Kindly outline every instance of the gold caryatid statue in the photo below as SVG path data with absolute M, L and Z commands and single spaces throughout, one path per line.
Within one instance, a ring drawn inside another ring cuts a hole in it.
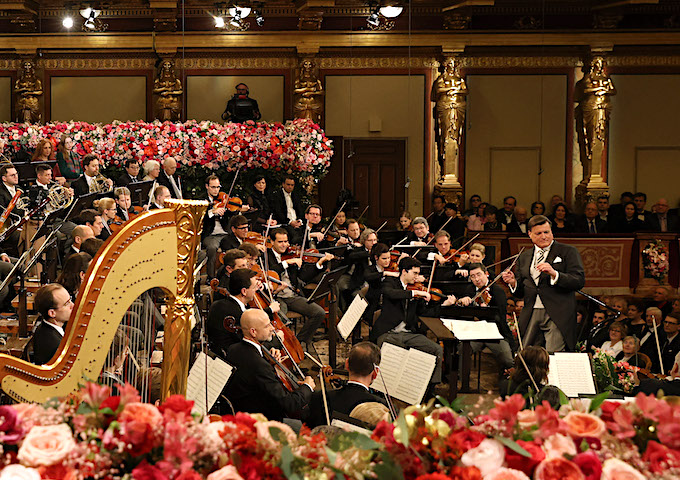
M 438 149 L 438 160 L 440 168 L 441 183 L 445 185 L 450 184 L 458 184 L 457 174 L 459 158 L 460 144 L 462 140 L 466 106 L 467 87 L 465 81 L 460 75 L 454 59 L 449 57 L 443 64 L 443 71 L 437 78 L 433 84 L 431 94 L 431 101 L 436 103 L 433 110 L 435 123 L 435 137 Z
M 162 121 L 170 121 L 172 122 L 179 121 L 181 117 L 182 105 L 181 97 L 183 93 L 182 85 L 180 80 L 176 78 L 173 61 L 169 60 L 163 60 L 158 76 L 154 82 L 154 88 L 153 93 L 157 96 L 156 103 L 156 118 Z
M 306 58 L 300 62 L 299 73 L 294 85 L 294 114 L 295 118 L 308 119 L 320 125 L 323 115 L 323 109 L 324 103 L 322 98 L 325 94 L 322 84 L 314 72 L 314 63 L 312 59 Z
M 40 111 L 39 98 L 43 93 L 42 81 L 36 77 L 34 65 L 32 61 L 24 61 L 17 80 L 14 87 L 14 91 L 16 96 L 16 121 L 20 123 L 39 123 L 42 116 Z
M 599 187 L 606 185 L 602 176 L 603 167 L 607 160 L 608 131 L 611 110 L 610 97 L 617 94 L 611 79 L 605 71 L 605 63 L 603 57 L 595 56 L 588 66 L 584 66 L 584 77 L 575 84 L 575 100 L 578 104 L 575 109 L 576 125 L 580 150 L 580 157 L 583 168 L 583 179 L 582 184 Z

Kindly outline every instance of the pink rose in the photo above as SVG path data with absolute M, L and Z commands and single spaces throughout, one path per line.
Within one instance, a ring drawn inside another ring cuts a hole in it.
M 228 465 L 212 473 L 207 476 L 206 480 L 244 480 L 239 474 L 237 469 L 232 465 Z
M 586 480 L 584 475 L 576 464 L 563 458 L 558 457 L 556 458 L 547 459 L 540 463 L 536 469 L 534 476 L 534 480 Z
M 560 434 L 554 434 L 545 440 L 543 444 L 543 449 L 545 452 L 547 458 L 562 457 L 565 455 L 573 456 L 577 454 L 576 446 L 573 440 L 568 436 Z
M 17 464 L 13 464 L 4 467 L 0 472 L 0 480 L 41 480 L 41 475 L 37 470 Z
M 484 480 L 531 480 L 525 473 L 521 471 L 508 468 L 501 468 L 496 470 L 488 475 L 484 476 Z
M 577 464 L 586 477 L 586 480 L 600 480 L 602 472 L 602 465 L 600 460 L 596 454 L 591 450 L 580 453 L 573 458 L 572 461 Z
M 496 440 L 490 439 L 485 439 L 476 447 L 465 452 L 461 457 L 461 463 L 466 466 L 476 466 L 484 477 L 502 466 L 505 458 L 504 446 Z
M 62 461 L 76 446 L 70 427 L 66 424 L 62 424 L 46 426 L 34 426 L 27 434 L 18 452 L 17 458 L 25 465 L 34 467 L 54 465 Z
M 537 425 L 537 416 L 535 410 L 530 410 L 529 409 L 518 412 L 517 417 L 518 423 L 522 429 L 527 429 L 533 426 Z
M 610 458 L 604 462 L 602 476 L 602 480 L 645 480 L 645 476 L 633 467 L 626 463 L 616 458 Z
M 565 416 L 563 420 L 567 425 L 569 434 L 575 437 L 587 437 L 598 438 L 606 431 L 606 427 L 603 421 L 594 415 L 571 411 Z

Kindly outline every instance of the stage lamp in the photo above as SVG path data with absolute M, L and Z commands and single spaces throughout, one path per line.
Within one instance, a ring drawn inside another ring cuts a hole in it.
M 229 22 L 230 25 L 236 28 L 240 28 L 243 25 L 239 16 L 235 16 L 231 18 Z
M 63 18 L 62 23 L 63 27 L 69 29 L 73 27 L 74 25 L 74 21 L 72 17 L 71 16 L 67 16 Z
M 402 12 L 403 11 L 403 7 L 399 6 L 383 6 L 385 7 L 380 7 L 379 12 L 381 15 L 387 18 L 395 18 L 399 16 Z
M 223 28 L 225 27 L 225 23 L 223 17 L 219 16 L 215 16 L 214 18 L 213 16 L 215 23 L 215 27 L 218 28 Z
M 84 28 L 91 30 L 96 30 L 97 26 L 95 20 L 101 13 L 101 11 L 90 7 L 80 10 L 81 16 L 86 19 L 84 23 Z
M 256 20 L 257 25 L 261 27 L 265 24 L 264 23 L 265 20 L 261 12 L 262 11 L 256 10 L 254 13 Z
M 237 6 L 235 7 L 231 7 L 228 11 L 230 16 L 241 19 L 248 17 L 251 12 L 251 8 L 247 7 L 241 7 Z
M 370 14 L 366 21 L 367 21 L 368 25 L 374 27 L 378 27 L 380 23 L 378 12 L 378 10 L 376 10 Z

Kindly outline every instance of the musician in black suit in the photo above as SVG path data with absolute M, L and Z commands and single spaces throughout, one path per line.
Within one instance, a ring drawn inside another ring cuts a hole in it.
M 511 271 L 503 272 L 503 279 L 509 286 L 514 295 L 524 298 L 525 304 L 519 319 L 520 332 L 525 346 L 545 343 L 546 349 L 550 352 L 573 350 L 576 344 L 576 307 L 575 292 L 583 287 L 585 283 L 584 267 L 577 248 L 554 241 L 550 221 L 544 215 L 536 215 L 529 220 L 529 236 L 535 246 L 526 250 L 518 257 L 517 268 L 517 276 Z
M 82 161 L 83 173 L 79 178 L 71 182 L 71 188 L 73 188 L 75 196 L 78 197 L 89 194 L 93 188 L 92 185 L 95 181 L 95 178 L 99 175 L 100 161 L 96 154 L 88 154 L 84 156 Z M 113 181 L 109 179 L 104 180 L 111 189 L 113 186 Z
M 300 417 L 306 409 L 315 387 L 315 381 L 307 375 L 300 386 L 295 385 L 293 392 L 286 390 L 277 376 L 274 368 L 266 358 L 261 343 L 273 340 L 274 328 L 265 312 L 258 309 L 247 309 L 241 316 L 241 327 L 243 339 L 230 347 L 227 353 L 227 362 L 235 368 L 224 390 L 224 394 L 230 401 L 236 411 L 255 413 L 261 413 L 271 420 L 281 420 L 285 417 Z M 272 350 L 271 355 L 278 359 L 282 358 L 279 351 Z
M 232 217 L 231 218 L 228 223 L 227 234 L 221 240 L 219 244 L 220 249 L 224 251 L 235 248 L 238 248 L 245 239 L 249 230 L 248 219 L 244 216 L 239 214 Z
M 126 186 L 130 184 L 142 181 L 143 176 L 140 173 L 140 166 L 138 161 L 134 159 L 127 159 L 124 164 L 125 172 L 120 175 L 116 181 L 116 186 Z
M 256 277 L 256 272 L 245 268 L 231 272 L 229 280 L 229 291 L 230 295 L 223 299 L 213 302 L 210 308 L 207 323 L 207 332 L 210 349 L 217 355 L 224 359 L 230 346 L 240 341 L 240 321 L 242 313 L 246 311 L 248 304 L 252 302 L 261 284 Z M 279 309 L 279 303 L 275 301 L 264 311 L 268 313 L 277 313 Z
M 382 285 L 383 279 L 387 276 L 399 277 L 399 273 L 396 271 L 392 272 L 387 270 L 391 262 L 391 254 L 387 245 L 382 243 L 378 243 L 373 246 L 371 252 L 372 264 L 367 267 L 364 272 L 364 279 L 368 285 L 368 289 L 365 296 L 368 306 L 361 318 L 372 328 L 374 314 L 380 308 L 380 304 L 382 293 Z
M 678 334 L 680 330 L 680 315 L 672 316 L 675 314 L 668 314 L 663 321 L 663 327 L 665 338 L 661 345 L 661 350 L 664 369 L 664 372 L 668 372 L 674 363 L 676 355 L 680 352 L 680 335 Z
M 284 177 L 281 188 L 274 191 L 269 198 L 269 203 L 273 217 L 279 225 L 284 226 L 288 232 L 290 239 L 294 240 L 303 224 L 304 207 L 301 199 L 299 195 L 295 190 L 295 179 L 291 174 Z
M 501 376 L 514 365 L 512 350 L 517 350 L 517 345 L 508 325 L 506 317 L 507 311 L 506 293 L 496 282 L 489 287 L 489 279 L 486 267 L 480 263 L 470 264 L 469 277 L 471 281 L 465 296 L 458 301 L 462 306 L 475 305 L 494 307 L 499 310 L 494 319 L 499 331 L 503 337 L 501 341 L 471 342 L 471 347 L 474 352 L 482 351 L 486 347 L 491 350 L 498 363 Z
M 221 184 L 219 177 L 215 175 L 210 175 L 206 180 L 207 199 L 210 205 L 203 219 L 203 229 L 201 235 L 203 248 L 205 248 L 207 253 L 207 273 L 209 278 L 214 278 L 216 268 L 217 252 L 221 242 L 230 232 L 228 225 L 232 214 L 223 206 L 221 206 L 217 203 L 220 192 Z M 221 249 L 223 251 L 236 247 L 230 247 Z
M 224 299 L 228 296 L 229 282 L 231 273 L 240 269 L 249 269 L 249 265 L 246 252 L 239 249 L 231 249 L 226 251 L 222 257 L 222 264 L 216 273 L 216 278 L 219 282 L 217 291 L 213 291 L 213 301 Z
M 162 163 L 162 168 L 159 174 L 157 181 L 160 185 L 167 187 L 172 198 L 181 199 L 183 198 L 181 179 L 177 173 L 177 161 L 172 157 L 166 157 Z
M 11 164 L 7 164 L 0 167 L 0 177 L 3 181 L 0 185 L 0 205 L 6 210 L 17 190 L 19 182 L 19 177 L 16 168 Z M 22 210 L 15 207 L 12 211 L 11 215 L 15 220 L 19 220 L 24 216 L 25 212 Z
M 149 206 L 149 210 L 153 210 L 158 209 L 165 208 L 164 204 L 166 199 L 172 198 L 169 189 L 163 185 L 158 185 L 153 191 L 153 200 Z
M 73 303 L 67 290 L 59 284 L 47 284 L 39 289 L 35 294 L 34 303 L 36 309 L 40 316 L 40 322 L 33 337 L 33 362 L 38 365 L 42 365 L 50 361 L 57 351 L 64 334 L 63 326 L 69 319 L 73 307 Z
M 375 344 L 368 342 L 362 342 L 353 346 L 345 363 L 345 367 L 349 374 L 349 379 L 346 385 L 339 389 L 327 392 L 328 413 L 332 420 L 334 412 L 349 416 L 353 409 L 360 404 L 370 402 L 386 403 L 383 398 L 370 393 L 369 387 L 378 374 L 381 355 L 380 350 Z M 310 402 L 310 416 L 304 421 L 310 428 L 327 424 L 324 402 L 321 392 L 315 392 Z
M 414 348 L 433 355 L 438 358 L 435 369 L 430 380 L 431 384 L 437 384 L 441 382 L 441 363 L 443 352 L 442 346 L 424 336 L 418 316 L 440 316 L 437 306 L 428 308 L 427 302 L 431 299 L 430 293 L 418 290 L 408 290 L 407 286 L 416 282 L 416 278 L 420 275 L 420 262 L 410 257 L 406 257 L 399 261 L 399 277 L 385 277 L 382 284 L 383 301 L 380 315 L 373 326 L 370 337 L 379 347 L 385 342 L 405 348 Z M 453 296 L 449 296 L 442 304 L 442 306 L 452 305 L 457 299 Z
M 342 311 L 346 311 L 347 307 L 365 283 L 365 271 L 373 262 L 370 255 L 371 250 L 377 242 L 377 236 L 374 230 L 366 227 L 359 235 L 359 242 L 348 244 L 348 248 L 343 258 L 343 264 L 349 267 L 346 273 L 341 276 L 336 283 L 336 286 L 340 295 L 339 304 Z M 352 219 L 348 225 L 348 230 L 359 230 L 358 222 Z
M 600 218 L 596 202 L 590 202 L 585 206 L 583 215 L 577 218 L 574 224 L 574 231 L 578 233 L 598 234 L 603 233 L 608 233 L 608 223 Z

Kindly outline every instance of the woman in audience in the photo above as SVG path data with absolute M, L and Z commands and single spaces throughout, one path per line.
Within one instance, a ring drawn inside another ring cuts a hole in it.
M 106 197 L 93 202 L 94 206 L 98 211 L 104 225 L 104 227 L 99 237 L 103 240 L 105 240 L 113 233 L 113 229 L 119 228 L 120 224 L 112 228 L 117 212 L 117 208 L 116 201 L 112 198 Z
M 505 231 L 506 225 L 498 221 L 497 216 L 498 209 L 492 205 L 488 205 L 484 208 L 484 212 L 485 222 L 483 228 L 484 231 Z
M 256 209 L 258 213 L 257 217 L 253 223 L 253 230 L 257 232 L 262 232 L 266 227 L 271 211 L 268 199 L 265 193 L 267 184 L 264 175 L 257 175 L 254 180 L 253 187 L 250 194 L 247 199 L 247 202 L 251 209 Z
M 399 222 L 397 227 L 399 231 L 412 231 L 412 217 L 411 213 L 407 211 L 403 211 L 399 218 Z
M 632 336 L 628 335 L 623 340 L 622 347 L 622 351 L 617 354 L 615 358 L 616 361 L 624 361 L 628 363 L 632 366 L 643 368 L 648 368 L 651 366 L 651 362 L 647 356 L 647 355 L 639 353 L 640 341 L 636 336 Z M 648 361 L 650 365 L 647 364 Z
M 618 233 L 633 233 L 644 229 L 644 223 L 636 217 L 636 208 L 634 202 L 626 202 L 623 207 L 624 211 L 624 217 L 619 219 L 618 222 L 614 222 L 613 229 L 612 231 Z
M 554 207 L 553 214 L 548 217 L 552 223 L 552 229 L 553 233 L 558 235 L 564 233 L 573 233 L 574 229 L 568 219 L 569 211 L 564 203 L 559 203 Z
M 627 335 L 627 330 L 625 324 L 619 321 L 614 321 L 609 327 L 609 340 L 604 342 L 601 347 L 602 350 L 613 356 L 618 355 L 623 349 L 623 338 Z
M 634 300 L 628 305 L 627 314 L 627 331 L 629 335 L 633 335 L 639 339 L 643 338 L 643 333 L 646 329 L 646 322 L 644 316 L 645 310 L 643 305 L 640 301 Z
M 532 203 L 530 211 L 531 211 L 531 216 L 540 215 L 545 215 L 546 208 L 544 202 L 540 201 L 536 201 Z
M 58 145 L 56 158 L 60 173 L 68 180 L 75 180 L 83 174 L 79 156 L 73 149 L 74 145 L 72 139 L 67 134 L 63 134 Z
M 51 142 L 47 139 L 41 139 L 38 144 L 31 158 L 31 162 L 45 162 L 49 161 L 53 151 L 53 146 Z
M 480 231 L 484 230 L 484 224 L 486 221 L 484 214 L 484 209 L 490 204 L 483 202 L 477 208 L 475 214 L 470 215 L 468 219 L 467 226 L 468 231 Z
M 143 166 L 144 176 L 143 181 L 155 180 L 159 177 L 160 171 L 160 163 L 155 160 L 147 160 Z
M 89 254 L 82 252 L 78 253 L 75 253 L 69 256 L 64 264 L 63 270 L 57 279 L 56 282 L 64 287 L 69 293 L 73 301 L 75 301 L 81 284 L 84 278 L 92 258 Z

